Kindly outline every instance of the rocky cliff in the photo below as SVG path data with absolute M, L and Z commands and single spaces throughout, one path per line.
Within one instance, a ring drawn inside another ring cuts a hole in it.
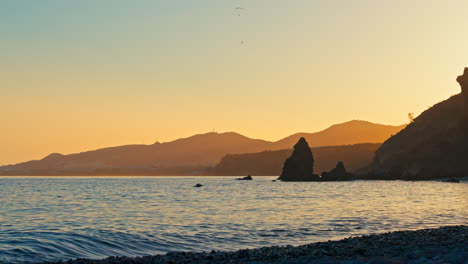
M 377 151 L 374 159 L 370 167 L 370 174 L 375 178 L 404 179 L 431 179 L 468 176 L 468 68 L 465 68 L 465 74 L 456 78 L 462 88 L 462 93 L 437 104 L 424 112 L 409 125 L 397 134 L 386 141 Z
M 257 176 L 273 176 L 280 175 L 284 162 L 292 154 L 292 149 L 285 149 L 274 151 L 265 151 L 256 153 L 234 154 L 229 154 L 223 157 L 217 165 L 209 169 L 205 174 L 212 175 L 238 176 L 251 174 Z M 314 170 L 319 173 L 332 170 L 338 161 L 343 161 L 351 173 L 368 166 L 372 161 L 375 151 L 382 145 L 378 143 L 368 143 L 366 144 L 360 144 L 340 146 L 332 146 L 312 148 L 314 159 Z

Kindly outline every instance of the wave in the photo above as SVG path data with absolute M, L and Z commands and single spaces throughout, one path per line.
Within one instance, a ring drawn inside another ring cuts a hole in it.
M 153 254 L 159 254 L 174 251 L 197 251 L 191 246 L 194 241 L 187 241 L 187 239 L 175 234 L 166 234 L 156 237 L 149 235 L 135 234 L 105 230 L 98 230 L 84 229 L 77 232 L 43 231 L 2 231 L 0 235 L 0 263 L 28 263 L 64 260 L 74 258 L 81 258 L 98 259 L 110 256 L 139 256 Z
M 86 228 L 88 229 L 74 230 L 73 232 L 60 230 L 45 230 L 41 231 L 29 230 L 16 231 L 11 229 L 0 232 L 0 263 L 33 263 L 63 261 L 76 258 L 101 259 L 110 256 L 141 256 L 167 253 L 177 251 L 190 251 L 195 252 L 217 250 L 223 250 L 227 251 L 241 249 L 284 244 L 293 237 L 298 238 L 315 236 L 323 238 L 326 232 L 317 232 L 313 233 L 308 229 L 302 229 L 245 230 L 233 233 L 225 231 L 214 232 L 207 230 L 193 234 L 162 233 L 157 235 L 153 234 L 133 233 L 109 230 L 97 230 Z

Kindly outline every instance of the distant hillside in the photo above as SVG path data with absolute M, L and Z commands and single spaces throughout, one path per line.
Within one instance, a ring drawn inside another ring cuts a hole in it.
M 208 174 L 217 175 L 239 176 L 238 175 L 274 176 L 280 175 L 284 162 L 291 154 L 292 149 L 285 149 L 274 151 L 265 151 L 257 153 L 241 154 L 233 154 L 224 156 L 220 163 L 210 170 Z M 324 171 L 329 171 L 335 167 L 338 161 L 343 161 L 347 169 L 352 172 L 367 166 L 371 163 L 375 151 L 382 145 L 378 143 L 373 144 L 370 143 L 366 144 L 361 144 L 341 146 L 321 147 L 312 149 L 315 161 L 315 165 L 314 172 L 321 173 Z
M 84 174 L 82 175 L 113 173 L 119 174 L 126 173 L 131 174 L 140 172 L 147 173 L 154 171 L 180 171 L 177 167 L 188 168 L 195 168 L 215 164 L 224 154 L 229 153 L 258 152 L 267 149 L 272 142 L 248 138 L 236 133 L 212 133 L 202 134 L 165 143 L 158 143 L 151 145 L 130 145 L 108 148 L 68 155 L 52 154 L 39 161 L 31 161 L 10 166 L 0 167 L 0 174 L 6 175 L 19 174 L 24 175 L 45 173 L 45 175 L 76 174 Z
M 405 126 L 387 126 L 361 121 L 351 121 L 336 125 L 316 133 L 304 133 L 296 134 L 275 142 L 249 138 L 233 132 L 223 133 L 211 133 L 201 134 L 165 143 L 156 143 L 152 145 L 129 145 L 106 148 L 74 154 L 66 155 L 55 153 L 48 156 L 41 160 L 32 161 L 0 167 L 0 175 L 123 175 L 130 175 L 135 174 L 142 175 L 187 174 L 198 174 L 203 167 L 216 165 L 225 154 L 236 154 L 253 153 L 268 150 L 277 150 L 291 148 L 300 136 L 304 136 L 313 147 L 367 143 L 381 143 L 392 134 L 396 133 Z
M 314 133 L 297 133 L 280 140 L 274 143 L 274 147 L 271 149 L 283 149 L 290 148 L 302 137 L 304 137 L 311 147 L 325 146 L 348 145 L 364 143 L 381 143 L 404 128 L 407 125 L 395 126 L 376 124 L 365 121 L 354 120 L 343 123 L 334 125 L 322 131 Z
M 403 130 L 389 139 L 377 150 L 375 158 L 370 168 L 370 172 L 374 178 L 409 179 L 431 179 L 464 176 L 468 176 L 468 131 L 467 126 L 468 122 L 466 109 L 463 94 L 459 94 L 433 106 L 415 119 L 413 123 L 409 125 Z

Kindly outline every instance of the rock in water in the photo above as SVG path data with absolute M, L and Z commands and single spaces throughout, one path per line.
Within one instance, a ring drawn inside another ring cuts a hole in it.
M 295 144 L 293 152 L 291 156 L 285 161 L 281 175 L 278 179 L 284 181 L 318 181 L 319 179 L 318 175 L 314 175 L 313 172 L 314 161 L 312 152 L 306 140 L 302 136 L 299 141 Z
M 336 166 L 334 169 L 329 172 L 326 172 L 322 173 L 321 181 L 342 181 L 351 180 L 352 178 L 352 174 L 348 173 L 346 170 L 342 161 L 340 161 Z
M 237 180 L 253 180 L 252 176 L 250 175 L 240 178 L 235 179 Z
M 460 180 L 455 178 L 450 178 L 448 179 L 447 179 L 443 182 L 456 183 L 460 183 Z

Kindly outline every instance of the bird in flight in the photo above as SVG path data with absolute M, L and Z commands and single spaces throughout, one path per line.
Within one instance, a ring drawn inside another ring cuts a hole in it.
M 238 14 L 236 15 L 240 17 L 242 12 L 246 9 L 245 8 L 238 6 L 234 9 L 236 12 Z M 240 41 L 240 45 L 244 45 L 244 41 L 242 41 L 244 40 Z
M 246 9 L 242 7 L 236 7 L 235 9 L 237 12 L 237 16 L 241 16 L 241 13 L 240 12 Z

